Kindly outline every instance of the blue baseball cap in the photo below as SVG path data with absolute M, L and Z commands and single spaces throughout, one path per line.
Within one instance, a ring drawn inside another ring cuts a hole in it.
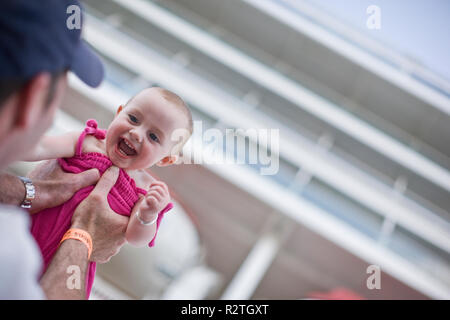
M 92 87 L 97 87 L 103 79 L 104 71 L 102 62 L 85 41 L 81 39 L 82 8 L 78 1 L 74 0 L 0 0 L 0 79 L 18 78 L 29 79 L 40 72 L 58 73 L 68 69 L 75 73 L 83 82 Z

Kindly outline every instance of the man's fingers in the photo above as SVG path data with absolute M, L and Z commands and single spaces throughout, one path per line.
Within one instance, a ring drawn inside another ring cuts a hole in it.
M 74 176 L 78 179 L 77 190 L 78 190 L 87 186 L 93 185 L 99 180 L 100 176 L 98 169 L 92 168 L 94 169 L 87 170 L 83 172 L 76 175 Z
M 98 195 L 103 197 L 106 199 L 107 194 L 109 193 L 111 189 L 115 184 L 119 175 L 119 168 L 114 166 L 112 166 L 106 170 L 97 183 L 96 187 L 94 189 L 91 194 L 92 195 Z

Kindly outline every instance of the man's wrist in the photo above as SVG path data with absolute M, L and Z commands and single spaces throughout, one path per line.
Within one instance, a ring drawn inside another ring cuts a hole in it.
M 22 202 L 20 206 L 25 209 L 30 209 L 35 198 L 36 190 L 35 192 L 35 187 L 31 179 L 30 179 L 26 177 L 19 176 L 18 178 L 21 180 L 24 186 L 25 190 L 24 197 Z
M 35 199 L 33 200 L 33 204 L 29 210 L 30 213 L 32 214 L 42 210 L 46 208 L 41 205 L 46 202 L 45 201 L 47 195 L 46 186 L 46 181 L 34 180 L 33 179 L 33 183 L 35 188 Z
M 82 229 L 76 228 L 70 228 L 64 235 L 61 241 L 60 240 L 60 245 L 65 241 L 69 240 L 70 239 L 74 239 L 79 241 L 83 243 L 88 249 L 88 259 L 89 261 L 92 251 L 93 247 L 91 235 L 86 231 Z
M 89 223 L 84 219 L 78 218 L 74 218 L 73 220 L 70 228 L 74 228 L 84 230 L 89 233 L 90 233 Z
M 2 173 L 0 176 L 0 203 L 18 206 L 22 203 L 25 192 L 25 187 L 24 185 L 17 176 L 6 173 Z
M 70 247 L 72 252 L 74 252 L 74 257 L 76 255 L 78 260 L 79 258 L 81 263 L 86 256 L 86 261 L 88 261 L 88 258 L 87 260 L 89 250 L 87 246 L 85 244 L 78 240 L 71 238 L 60 243 L 59 247 Z M 76 251 L 77 254 L 75 254 Z

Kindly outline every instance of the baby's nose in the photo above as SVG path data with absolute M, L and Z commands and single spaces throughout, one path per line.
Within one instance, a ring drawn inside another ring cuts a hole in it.
M 132 129 L 129 131 L 131 139 L 140 143 L 142 142 L 142 137 L 138 131 L 134 129 Z

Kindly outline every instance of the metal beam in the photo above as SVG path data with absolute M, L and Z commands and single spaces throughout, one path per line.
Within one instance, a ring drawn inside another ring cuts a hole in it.
M 249 108 L 242 101 L 232 98 L 210 83 L 183 70 L 176 68 L 169 62 L 148 48 L 115 30 L 105 29 L 100 22 L 87 15 L 87 24 L 85 30 L 85 35 L 88 41 L 101 52 L 113 60 L 148 79 L 154 81 L 178 93 L 194 106 L 233 127 L 245 129 L 250 128 L 255 129 L 280 128 L 280 141 L 279 148 L 280 156 L 292 163 L 305 168 L 314 175 L 348 196 L 381 215 L 389 217 L 411 231 L 444 250 L 450 252 L 450 237 L 448 231 L 448 223 L 441 223 L 438 217 L 404 197 L 399 201 L 392 201 L 392 190 L 374 179 L 359 169 L 346 163 L 329 153 L 325 155 L 318 152 L 316 147 L 297 133 L 282 125 L 254 113 L 248 112 Z M 103 93 L 106 98 L 110 93 Z

